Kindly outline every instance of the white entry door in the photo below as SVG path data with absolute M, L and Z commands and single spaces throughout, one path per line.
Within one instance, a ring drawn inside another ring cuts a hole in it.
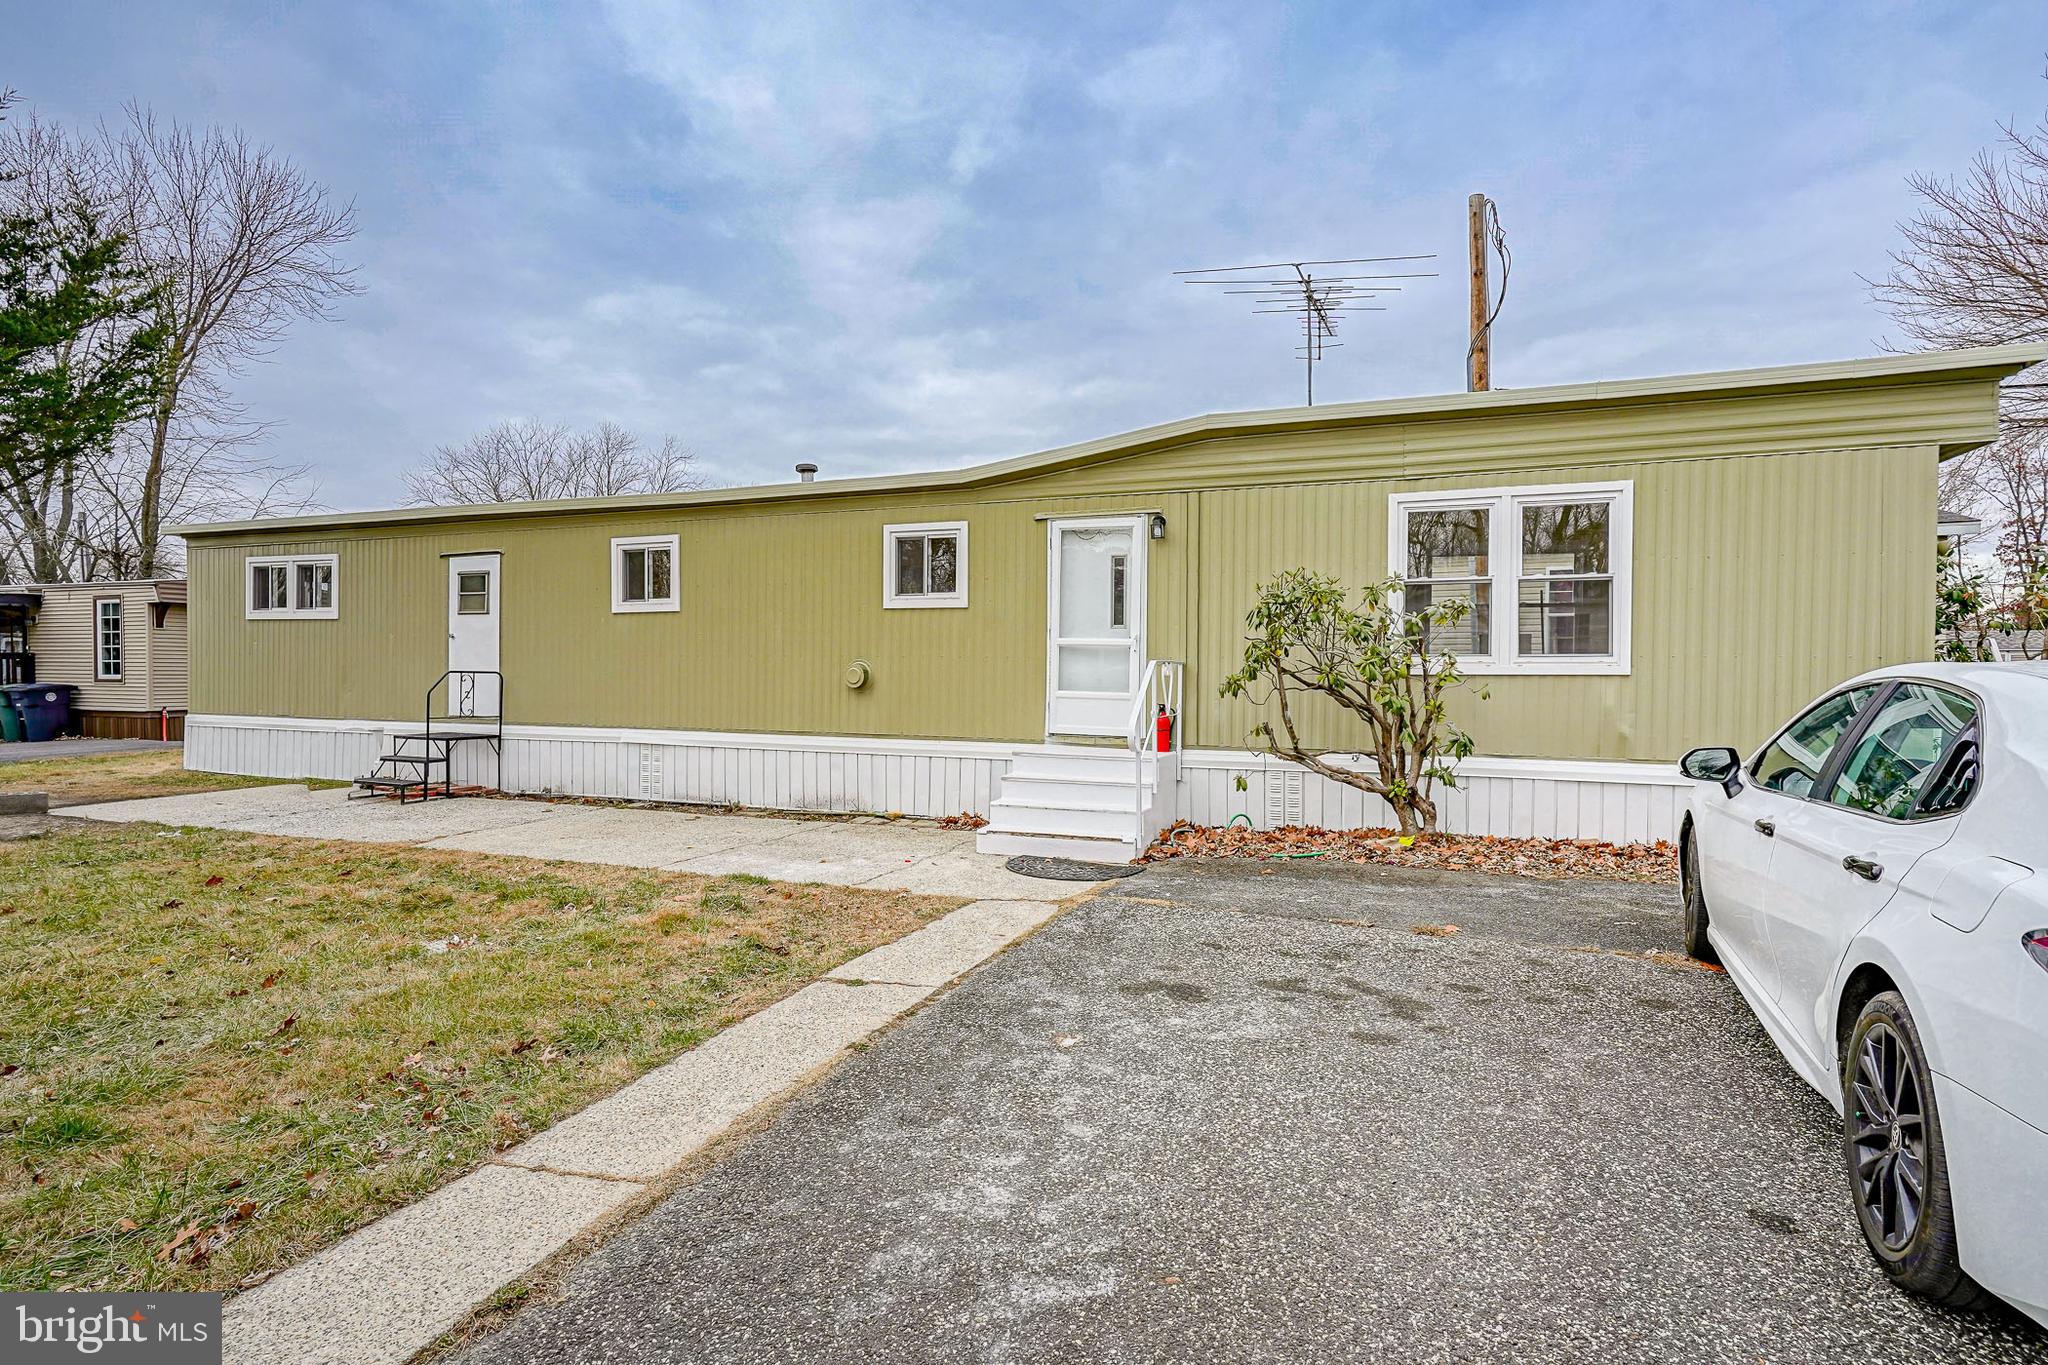
M 1145 572 L 1144 518 L 1140 517 L 1058 519 L 1050 522 L 1048 605 L 1048 733 L 1052 735 L 1124 735 L 1130 708 L 1144 669 Z
M 473 671 L 496 673 L 500 668 L 500 555 L 476 554 L 448 558 L 448 669 L 457 675 Z M 446 695 L 435 700 L 451 715 L 497 718 L 500 708 L 500 679 L 496 677 L 454 677 L 449 678 Z

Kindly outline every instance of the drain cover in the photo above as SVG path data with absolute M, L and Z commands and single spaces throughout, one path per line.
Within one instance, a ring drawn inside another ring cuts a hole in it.
M 1019 855 L 1006 860 L 1006 870 L 1023 875 L 1046 879 L 1089 882 L 1133 876 L 1145 869 L 1141 864 L 1103 864 L 1062 858 Z

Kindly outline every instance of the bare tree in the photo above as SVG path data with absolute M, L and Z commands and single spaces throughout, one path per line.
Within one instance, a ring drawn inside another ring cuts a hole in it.
M 1912 340 L 1930 347 L 1957 347 L 2048 340 L 2048 120 L 2029 130 L 2004 124 L 1997 146 L 1980 153 L 1962 179 L 1917 175 L 1909 182 L 1922 207 L 1915 217 L 1899 226 L 1907 245 L 1892 254 L 1893 265 L 1885 280 L 1871 284 L 1873 295 Z M 2007 382 L 2008 422 L 2038 430 L 2048 427 L 2048 367 L 2035 367 Z
M 0 141 L 0 173 L 11 196 L 33 201 L 71 193 L 103 207 L 136 244 L 141 266 L 162 285 L 159 321 L 171 334 L 159 400 L 143 418 L 123 430 L 104 459 L 25 489 L 0 510 L 0 552 L 42 577 L 157 576 L 176 568 L 176 556 L 161 531 L 172 520 L 289 510 L 305 506 L 304 469 L 268 458 L 259 447 L 265 431 L 232 396 L 232 381 L 246 364 L 267 355 L 295 319 L 324 316 L 334 300 L 356 290 L 337 253 L 353 236 L 353 214 L 284 159 L 233 130 L 196 131 L 131 108 L 125 125 L 75 136 L 32 116 L 10 123 Z
M 167 286 L 164 310 L 172 338 L 162 397 L 144 428 L 134 471 L 141 476 L 133 519 L 137 565 L 143 577 L 160 572 L 167 483 L 205 481 L 199 467 L 262 434 L 231 396 L 227 383 L 245 364 L 268 354 L 294 319 L 326 317 L 333 300 L 358 291 L 338 252 L 354 235 L 353 206 L 336 203 L 287 160 L 236 131 L 212 127 L 200 133 L 132 107 L 125 131 L 99 130 L 99 150 L 117 177 L 132 233 Z
M 691 489 L 704 486 L 693 457 L 671 436 L 652 449 L 617 424 L 603 421 L 587 433 L 572 432 L 565 426 L 527 419 L 499 423 L 457 445 L 439 446 L 424 467 L 406 475 L 411 501 L 424 505 L 456 505 L 610 496 Z

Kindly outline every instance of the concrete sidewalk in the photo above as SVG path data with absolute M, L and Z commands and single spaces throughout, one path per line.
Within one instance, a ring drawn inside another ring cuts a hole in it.
M 66 808 L 67 816 L 118 822 L 147 821 L 281 835 L 428 847 L 721 875 L 744 873 L 775 880 L 1002 900 L 1043 900 L 1074 894 L 1080 886 L 1025 877 L 1005 871 L 1002 858 L 975 853 L 973 832 L 902 821 L 807 819 L 584 805 L 498 798 L 460 798 L 401 806 L 391 801 L 347 801 L 345 790 L 275 785 Z
M 427 1347 L 495 1293 L 584 1235 L 645 1205 L 710 1144 L 832 1066 L 853 1047 L 1052 917 L 1061 907 L 1046 901 L 981 901 L 849 962 L 823 979 L 743 1021 L 414 1205 L 391 1214 L 230 1302 L 223 1317 L 224 1359 L 234 1365 L 396 1365 Z

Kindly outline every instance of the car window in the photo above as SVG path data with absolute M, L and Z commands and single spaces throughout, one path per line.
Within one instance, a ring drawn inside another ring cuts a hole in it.
M 1761 754 L 1752 769 L 1752 776 L 1761 787 L 1801 798 L 1810 796 L 1834 749 L 1878 690 L 1878 684 L 1866 684 L 1829 696 L 1794 720 Z
M 1872 720 L 1842 766 L 1827 798 L 1832 804 L 1896 819 L 1913 818 L 1922 792 L 1927 789 L 1956 742 L 1975 727 L 1976 707 L 1972 700 L 1950 691 L 1910 682 L 1895 689 Z

